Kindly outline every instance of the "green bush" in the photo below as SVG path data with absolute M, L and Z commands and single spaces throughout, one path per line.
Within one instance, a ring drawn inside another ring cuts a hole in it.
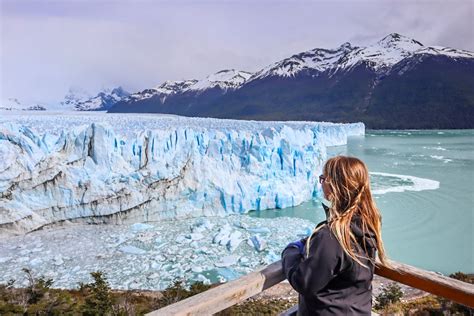
M 392 282 L 382 288 L 382 292 L 378 295 L 375 297 L 376 303 L 373 307 L 377 310 L 382 310 L 392 304 L 395 304 L 399 302 L 403 296 L 403 291 L 402 293 L 400 286 L 396 283 Z
M 443 306 L 447 306 L 451 312 L 455 314 L 468 315 L 474 315 L 474 309 L 457 303 L 451 302 L 445 299 L 441 298 L 439 298 L 440 302 Z M 457 273 L 451 274 L 450 273 L 449 277 L 468 283 L 473 284 L 474 282 L 474 278 L 464 273 L 460 272 L 455 272 Z

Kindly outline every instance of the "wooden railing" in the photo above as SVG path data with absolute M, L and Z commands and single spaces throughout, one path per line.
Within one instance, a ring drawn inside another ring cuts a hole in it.
M 238 279 L 228 282 L 181 301 L 152 312 L 146 315 L 152 316 L 163 315 L 208 315 L 216 313 L 245 300 L 279 283 L 285 279 L 280 260 L 258 271 L 246 275 Z M 470 307 L 474 309 L 474 285 L 451 278 L 429 271 L 424 270 L 398 262 L 390 261 L 391 268 L 379 265 L 375 268 L 375 274 L 445 298 Z

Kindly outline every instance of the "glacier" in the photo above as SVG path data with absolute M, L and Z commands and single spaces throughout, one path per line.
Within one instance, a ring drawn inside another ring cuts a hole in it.
M 227 216 L 231 214 L 242 214 L 248 211 L 290 207 L 309 200 L 318 193 L 317 178 L 326 159 L 326 147 L 346 144 L 348 136 L 365 135 L 364 123 L 340 124 L 317 122 L 264 122 L 193 118 L 166 115 L 50 114 L 40 115 L 1 115 L 0 120 L 0 233 L 13 234 L 24 233 L 47 226 L 66 222 L 87 223 L 138 223 L 206 216 Z M 234 243 L 227 246 L 232 249 L 239 245 Z

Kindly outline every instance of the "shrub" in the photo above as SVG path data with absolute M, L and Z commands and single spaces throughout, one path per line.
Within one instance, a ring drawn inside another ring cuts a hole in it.
M 449 307 L 449 309 L 452 313 L 456 314 L 469 315 L 474 315 L 474 309 L 454 302 L 451 302 L 443 298 L 439 298 L 440 302 L 443 306 Z M 474 278 L 464 273 L 460 272 L 455 272 L 457 273 L 450 274 L 449 277 L 468 283 L 473 284 L 474 282 Z
M 382 292 L 375 298 L 376 302 L 377 303 L 373 306 L 377 310 L 381 310 L 387 307 L 392 304 L 395 304 L 399 302 L 403 296 L 403 291 L 402 293 L 400 286 L 396 283 L 392 282 L 382 288 Z

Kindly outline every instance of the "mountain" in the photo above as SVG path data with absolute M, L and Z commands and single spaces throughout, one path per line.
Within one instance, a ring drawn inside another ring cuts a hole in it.
M 88 100 L 92 97 L 89 93 L 84 90 L 75 88 L 70 88 L 64 98 L 64 101 L 60 102 L 60 105 L 62 109 L 66 109 L 70 110 L 75 109 L 76 105 L 80 103 Z
M 1 101 L 0 106 L 0 110 L 20 110 L 24 108 L 25 106 L 16 98 L 8 98 L 6 99 Z
M 35 104 L 35 105 L 30 106 L 23 110 L 34 111 L 45 111 L 48 109 L 44 106 L 39 104 Z
M 16 98 L 7 98 L 6 100 L 2 100 L 0 103 L 0 110 L 15 111 L 23 110 L 26 111 L 43 111 L 47 109 L 44 106 L 40 104 L 26 105 L 20 101 Z
M 107 110 L 115 104 L 120 101 L 128 97 L 130 94 L 121 87 L 111 89 L 106 89 L 98 93 L 97 96 L 83 100 L 78 100 L 74 105 L 74 109 L 80 111 L 98 111 Z
M 474 53 L 462 50 L 436 46 L 425 46 L 418 41 L 393 32 L 370 46 L 358 47 L 346 42 L 336 49 L 318 48 L 294 55 L 265 67 L 253 74 L 232 70 L 224 70 L 199 81 L 195 80 L 168 82 L 154 89 L 148 89 L 115 104 L 108 112 L 137 112 L 168 113 L 190 116 L 266 120 L 305 120 L 347 122 L 362 121 L 370 128 L 474 128 Z
M 221 99 L 223 95 L 238 89 L 253 75 L 248 72 L 230 69 L 228 70 L 222 70 L 209 76 L 202 80 L 193 80 L 167 81 L 155 88 L 147 89 L 137 93 L 131 94 L 129 97 L 113 106 L 108 112 L 133 112 L 156 113 L 154 112 L 167 113 L 186 112 L 188 116 L 199 116 L 200 108 L 204 105 L 210 105 Z

